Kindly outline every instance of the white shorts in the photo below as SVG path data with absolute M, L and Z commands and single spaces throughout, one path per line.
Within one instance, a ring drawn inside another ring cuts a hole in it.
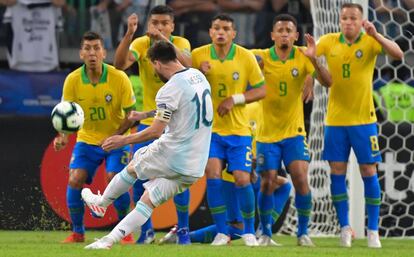
M 165 160 L 161 155 L 157 154 L 156 147 L 150 145 L 139 149 L 135 152 L 131 164 L 135 171 L 139 180 L 150 180 L 144 184 L 144 188 L 148 190 L 151 202 L 156 207 L 168 200 L 178 193 L 182 192 L 188 188 L 200 178 L 180 174 L 171 170 L 166 164 Z

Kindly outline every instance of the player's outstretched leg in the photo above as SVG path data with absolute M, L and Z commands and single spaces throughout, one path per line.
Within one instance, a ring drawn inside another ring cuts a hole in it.
M 160 239 L 159 244 L 175 244 L 186 245 L 191 244 L 192 240 L 191 241 L 190 233 L 187 228 L 183 228 L 179 229 L 178 225 L 174 225 L 170 230 L 164 237 Z
M 113 204 L 117 213 L 119 222 L 121 220 L 128 214 L 130 205 L 130 196 L 129 192 L 126 192 L 116 199 Z M 129 234 L 122 239 L 120 243 L 126 245 L 130 244 L 134 244 L 135 242 L 133 235 L 134 234 Z
M 101 199 L 102 197 L 99 191 L 98 190 L 98 194 L 93 194 L 91 190 L 88 188 L 84 188 L 81 193 L 83 201 L 84 201 L 89 208 L 93 215 L 94 216 L 98 218 L 103 218 L 106 212 L 107 208 L 107 206 L 103 206 L 101 203 Z
M 174 225 L 166 235 L 159 240 L 158 244 L 162 245 L 163 244 L 175 244 L 177 241 L 177 234 L 178 226 L 176 225 Z
M 90 209 L 96 216 L 101 217 L 105 215 L 107 207 L 116 199 L 121 195 L 128 191 L 131 186 L 133 185 L 137 178 L 129 174 L 126 167 L 121 171 L 121 172 L 115 175 L 106 188 L 103 195 L 97 194 L 93 194 L 90 189 L 86 188 L 83 189 L 81 194 L 84 201 Z
M 85 247 L 85 249 L 109 249 L 112 245 L 121 240 L 124 236 L 129 234 L 134 231 L 137 231 L 150 217 L 154 208 L 160 205 L 174 196 L 177 192 L 181 190 L 182 185 L 176 181 L 163 178 L 157 178 L 146 182 L 146 190 L 140 200 L 136 205 L 135 209 L 133 210 L 121 221 L 117 225 L 108 235 Z M 124 183 L 129 183 L 131 186 L 135 181 L 124 181 Z M 105 190 L 102 198 L 106 197 L 107 190 Z
M 121 240 L 124 236 L 129 234 L 134 231 L 137 231 L 142 224 L 146 222 L 151 215 L 153 210 L 153 208 L 145 203 L 140 201 L 137 204 L 135 209 L 133 210 L 121 221 L 118 224 L 108 235 L 101 238 L 93 243 L 86 246 L 85 249 L 111 249 L 112 245 Z

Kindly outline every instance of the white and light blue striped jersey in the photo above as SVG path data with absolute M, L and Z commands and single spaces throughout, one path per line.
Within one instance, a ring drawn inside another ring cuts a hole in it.
M 158 151 L 162 156 L 170 169 L 182 175 L 197 177 L 202 177 L 207 163 L 209 151 L 212 127 L 213 113 L 213 109 L 210 84 L 202 73 L 196 69 L 189 68 L 176 73 L 170 79 L 158 92 L 156 98 L 157 109 L 166 109 L 172 112 L 171 118 L 164 134 L 157 140 L 154 143 L 159 147 Z

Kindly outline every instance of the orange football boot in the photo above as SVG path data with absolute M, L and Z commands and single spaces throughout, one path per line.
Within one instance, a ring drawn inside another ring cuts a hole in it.
M 85 238 L 84 234 L 76 233 L 77 232 L 72 232 L 66 239 L 61 242 L 62 243 L 81 243 L 85 242 Z

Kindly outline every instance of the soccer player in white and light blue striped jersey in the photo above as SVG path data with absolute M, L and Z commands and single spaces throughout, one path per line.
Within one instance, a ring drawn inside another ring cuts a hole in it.
M 103 196 L 95 195 L 88 189 L 82 190 L 82 196 L 87 205 L 94 213 L 98 210 L 104 210 L 100 213 L 102 217 L 107 206 L 119 195 L 129 190 L 137 178 L 150 180 L 144 184 L 146 190 L 134 209 L 106 236 L 84 248 L 89 249 L 108 249 L 125 235 L 137 230 L 151 216 L 153 209 L 189 187 L 204 175 L 204 169 L 207 162 L 211 137 L 211 129 L 213 114 L 210 86 L 204 75 L 196 69 L 186 69 L 178 60 L 172 44 L 161 41 L 154 44 L 148 51 L 148 55 L 159 77 L 167 83 L 159 90 L 156 97 L 157 113 L 151 126 L 140 132 L 127 136 L 116 136 L 108 138 L 102 145 L 104 150 L 110 150 L 120 146 L 149 140 L 155 138 L 159 138 L 149 145 L 138 150 L 129 165 L 112 180 L 105 190 Z

